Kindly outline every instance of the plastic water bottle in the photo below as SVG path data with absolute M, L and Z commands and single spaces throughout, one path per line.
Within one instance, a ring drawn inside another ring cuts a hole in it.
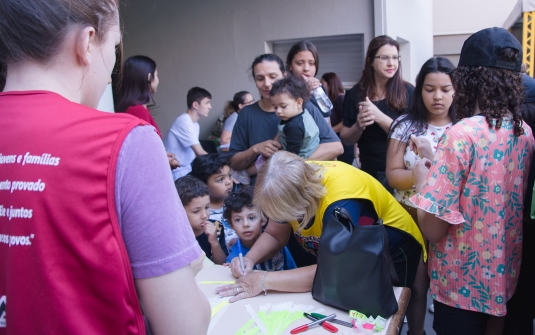
M 327 113 L 331 111 L 333 106 L 332 103 L 327 96 L 321 86 L 319 87 L 318 87 L 312 91 L 312 94 L 316 100 L 321 109 L 323 113 Z

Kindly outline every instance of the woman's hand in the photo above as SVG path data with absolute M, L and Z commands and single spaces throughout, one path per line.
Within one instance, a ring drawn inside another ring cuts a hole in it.
M 432 163 L 429 159 L 425 158 L 423 158 L 418 162 L 416 164 L 412 170 L 412 176 L 414 184 L 416 188 L 416 192 L 419 193 L 423 187 L 425 183 L 429 169 L 430 169 Z
M 303 78 L 306 82 L 308 87 L 311 91 L 321 86 L 322 86 L 321 81 L 318 79 L 314 77 L 309 77 L 302 75 Z
M 412 151 L 421 158 L 427 158 L 427 159 L 432 161 L 434 159 L 434 155 L 433 151 L 431 147 L 431 143 L 425 138 L 421 138 L 414 136 L 416 135 L 411 135 L 409 144 Z
M 375 121 L 375 117 L 372 112 L 367 110 L 365 112 L 363 106 L 359 106 L 359 113 L 357 117 L 357 123 L 359 128 L 363 130 L 368 126 L 372 125 Z
M 216 288 L 216 293 L 223 297 L 232 296 L 232 297 L 229 301 L 232 303 L 238 301 L 242 299 L 249 298 L 256 296 L 263 292 L 262 285 L 262 277 L 264 273 L 263 271 L 259 271 L 255 272 L 251 272 L 237 280 L 236 279 L 236 284 L 227 285 Z M 233 262 L 238 258 L 234 258 Z
M 236 257 L 232 259 L 230 266 L 232 274 L 235 278 L 239 278 L 246 274 L 251 273 L 255 264 L 254 263 L 251 259 L 246 256 L 243 257 L 244 267 L 245 273 L 242 272 L 239 257 Z
M 373 124 L 375 121 L 387 134 L 393 121 L 389 116 L 380 111 L 378 107 L 366 97 L 366 100 L 359 103 L 359 114 L 356 121 L 359 121 L 359 126 L 363 129 L 367 126 Z

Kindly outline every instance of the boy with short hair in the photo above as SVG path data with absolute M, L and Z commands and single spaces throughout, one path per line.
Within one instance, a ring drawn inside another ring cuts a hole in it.
M 225 228 L 226 245 L 229 247 L 236 241 L 237 237 L 234 231 L 222 217 L 224 206 L 224 202 L 231 192 L 233 187 L 233 182 L 230 173 L 230 160 L 228 155 L 210 154 L 196 157 L 191 164 L 192 168 L 190 175 L 195 177 L 205 183 L 208 189 L 210 201 L 210 221 L 220 221 Z
M 218 222 L 211 222 L 208 220 L 209 216 L 209 209 L 210 203 L 208 187 L 199 179 L 189 175 L 177 179 L 175 185 L 193 231 L 198 243 L 205 253 L 207 258 L 211 259 L 215 264 L 224 264 L 228 252 L 225 243 L 225 236 L 223 226 Z
M 225 201 L 225 207 L 223 216 L 229 223 L 236 232 L 240 240 L 242 255 L 245 256 L 263 231 L 264 221 L 260 212 L 257 207 L 253 205 L 253 195 L 251 189 L 245 189 L 231 194 Z M 258 270 L 271 271 L 287 270 L 296 268 L 296 264 L 286 246 L 281 251 L 277 252 L 271 259 L 255 265 L 254 268 Z M 227 264 L 231 262 L 233 258 L 238 257 L 239 253 L 239 249 L 236 242 L 230 249 L 226 260 Z
M 196 156 L 208 154 L 199 143 L 199 134 L 200 128 L 198 123 L 199 117 L 207 117 L 211 109 L 211 94 L 205 89 L 198 87 L 193 87 L 188 91 L 187 98 L 187 104 L 188 108 L 187 112 L 177 117 L 164 139 L 164 144 L 167 151 L 174 154 L 180 163 L 180 166 L 172 171 L 174 180 L 178 179 L 191 171 L 191 163 Z

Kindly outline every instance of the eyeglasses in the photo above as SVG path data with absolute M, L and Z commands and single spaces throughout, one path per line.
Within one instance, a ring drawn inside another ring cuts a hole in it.
M 395 56 L 379 55 L 381 56 L 376 56 L 373 58 L 378 58 L 379 60 L 383 62 L 387 62 L 391 59 L 394 62 L 399 62 L 401 60 L 401 56 L 397 55 Z
M 253 99 L 249 101 L 246 101 L 242 104 L 246 105 L 249 105 L 254 103 L 256 101 Z

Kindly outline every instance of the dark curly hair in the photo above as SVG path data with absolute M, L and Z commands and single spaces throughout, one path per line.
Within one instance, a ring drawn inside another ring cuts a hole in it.
M 453 84 L 455 89 L 454 100 L 457 120 L 473 116 L 477 103 L 490 128 L 494 127 L 499 130 L 502 125 L 503 117 L 511 112 L 514 123 L 514 135 L 519 136 L 523 134 L 521 108 L 523 102 L 524 90 L 521 73 L 511 70 L 491 67 L 473 66 L 459 66 L 455 72 Z M 520 51 L 512 48 L 503 48 L 499 53 L 497 58 L 500 60 L 512 61 L 516 61 Z M 495 125 L 493 119 L 496 119 Z
M 230 224 L 232 224 L 232 213 L 240 213 L 245 207 L 250 208 L 254 207 L 253 202 L 253 194 L 251 189 L 245 189 L 235 192 L 231 193 L 225 200 L 223 215 L 222 217 Z
M 310 91 L 304 79 L 290 74 L 284 78 L 278 81 L 273 84 L 270 93 L 271 97 L 282 94 L 286 94 L 296 100 L 299 98 L 303 99 L 303 105 L 309 101 L 310 97 Z
M 228 155 L 224 154 L 215 154 L 210 154 L 197 156 L 193 161 L 191 165 L 192 165 L 192 170 L 189 174 L 199 179 L 206 184 L 210 176 L 211 176 L 220 172 L 224 166 L 230 166 L 230 159 Z
M 180 178 L 175 181 L 175 186 L 176 188 L 183 206 L 187 206 L 191 201 L 191 200 L 195 198 L 204 196 L 209 195 L 209 191 L 207 186 L 203 182 L 197 178 L 190 175 L 185 176 Z

